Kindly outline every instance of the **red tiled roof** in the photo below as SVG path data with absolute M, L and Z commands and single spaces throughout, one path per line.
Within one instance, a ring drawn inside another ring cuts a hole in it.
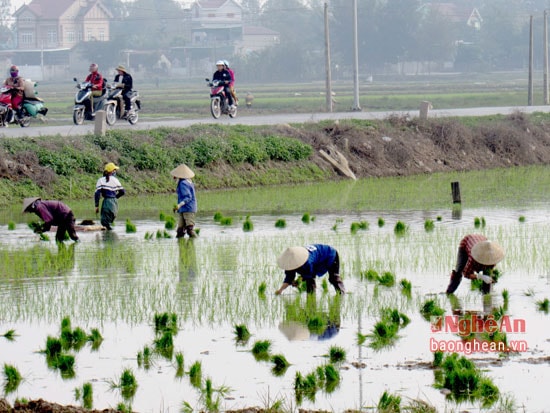
M 22 7 L 27 7 L 37 16 L 41 18 L 50 19 L 55 19 L 60 17 L 76 0 L 34 0 L 27 5 Z

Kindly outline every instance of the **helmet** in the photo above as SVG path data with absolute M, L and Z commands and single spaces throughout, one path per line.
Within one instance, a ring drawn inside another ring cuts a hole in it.
M 223 60 L 224 63 L 223 64 L 227 67 L 229 67 L 229 62 L 227 60 Z
M 223 60 L 219 60 L 216 62 L 216 66 L 222 65 L 226 65 L 225 64 Z
M 10 73 L 11 77 L 17 77 L 19 72 L 18 67 L 16 65 L 12 65 L 10 68 Z
M 91 63 L 89 69 L 94 72 L 98 70 L 98 65 L 95 63 Z

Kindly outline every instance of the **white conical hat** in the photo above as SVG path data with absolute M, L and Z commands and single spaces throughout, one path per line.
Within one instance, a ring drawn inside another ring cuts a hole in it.
M 24 213 L 27 209 L 30 206 L 37 200 L 42 199 L 39 197 L 28 197 L 30 198 L 25 198 L 23 201 L 22 213 Z
M 307 260 L 309 256 L 308 250 L 304 247 L 298 246 L 300 247 L 290 247 L 285 250 L 277 259 L 277 263 L 280 268 L 284 270 L 293 270 L 298 268 L 304 264 Z
M 297 322 L 289 321 L 284 321 L 279 324 L 279 329 L 285 336 L 289 341 L 302 341 L 309 340 L 311 335 L 307 327 Z
M 171 171 L 171 175 L 177 178 L 184 179 L 189 179 L 194 177 L 195 175 L 193 171 L 186 165 L 182 164 L 177 167 Z
M 505 254 L 503 249 L 500 245 L 495 242 L 489 241 L 488 240 L 476 243 L 473 247 L 471 251 L 471 255 L 474 260 L 479 263 L 483 265 L 495 265 L 502 260 Z

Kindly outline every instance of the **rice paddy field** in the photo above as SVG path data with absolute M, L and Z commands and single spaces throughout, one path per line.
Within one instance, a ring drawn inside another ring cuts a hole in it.
M 338 190 L 327 190 L 327 184 L 298 187 L 263 188 L 263 203 L 246 190 L 198 194 L 200 212 L 196 220 L 200 238 L 176 240 L 170 211 L 174 196 L 120 200 L 120 215 L 112 232 L 80 232 L 81 242 L 55 245 L 53 232 L 49 241 L 42 240 L 27 227 L 32 217 L 19 215 L 19 209 L 5 210 L 0 229 L 0 388 L 7 400 L 43 398 L 58 403 L 144 412 L 225 411 L 255 406 L 273 411 L 293 412 L 302 409 L 330 411 L 387 411 L 396 406 L 427 412 L 480 411 L 549 412 L 546 391 L 550 349 L 548 302 L 550 295 L 550 237 L 549 190 L 533 192 L 533 185 L 546 185 L 548 167 L 542 167 L 538 179 L 526 181 L 533 174 L 517 167 L 517 179 L 503 181 L 499 191 L 486 187 L 492 179 L 478 180 L 478 190 L 486 193 L 486 198 L 471 198 L 466 186 L 461 209 L 450 202 L 449 176 L 432 177 L 431 186 L 419 185 L 418 178 L 378 180 L 376 194 L 369 180 L 357 182 L 346 201 Z M 320 277 L 313 297 L 289 287 L 280 297 L 274 294 L 284 277 L 275 260 L 287 246 L 328 243 L 340 252 L 341 273 L 348 293 L 340 296 Z M 507 255 L 497 267 L 501 277 L 485 297 L 465 279 L 454 296 L 444 295 L 460 238 L 469 233 L 481 233 L 501 244 Z M 448 199 L 428 201 L 426 193 L 440 184 L 447 187 Z M 475 329 L 477 320 L 494 320 L 497 329 Z M 408 195 L 390 194 L 399 186 Z M 78 220 L 84 208 L 75 202 Z M 464 175 L 462 183 L 480 175 Z M 477 342 L 486 346 L 485 351 L 472 345 Z M 493 179 L 507 175 L 497 171 Z

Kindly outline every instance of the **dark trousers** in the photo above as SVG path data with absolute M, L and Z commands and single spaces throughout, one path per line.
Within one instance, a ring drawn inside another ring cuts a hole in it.
M 78 237 L 76 233 L 75 226 L 75 218 L 73 213 L 71 210 L 66 216 L 63 222 L 58 225 L 56 235 L 56 241 L 63 242 L 65 238 L 65 232 L 68 232 L 70 238 L 74 241 L 78 241 Z

